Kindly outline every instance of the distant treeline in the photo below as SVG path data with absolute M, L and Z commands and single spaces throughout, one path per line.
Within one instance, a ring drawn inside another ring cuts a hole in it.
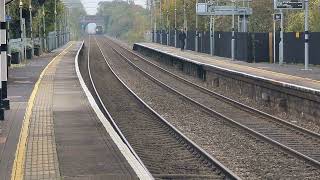
M 116 0 L 112 2 L 101 2 L 98 13 L 102 15 L 107 15 L 108 19 L 105 26 L 107 33 L 123 38 L 127 38 L 131 40 L 136 40 L 142 38 L 145 31 L 150 29 L 150 8 L 153 15 L 157 16 L 157 28 L 168 29 L 173 30 L 175 23 L 174 19 L 175 7 L 175 0 L 161 0 L 162 18 L 162 23 L 160 23 L 160 0 L 156 0 L 156 11 L 154 8 L 154 0 L 147 0 L 147 8 L 145 9 L 132 3 L 128 4 L 126 1 Z M 250 32 L 272 32 L 273 28 L 272 14 L 275 12 L 273 8 L 273 0 L 255 0 L 250 3 L 250 7 L 253 8 L 253 14 L 249 19 L 249 23 L 248 27 Z M 196 17 L 195 12 L 196 0 L 176 0 L 177 8 L 177 28 L 182 29 L 184 21 L 183 22 L 184 13 L 183 8 L 185 2 L 187 24 L 188 30 L 195 30 L 195 21 Z M 304 11 L 300 10 L 286 10 L 284 13 L 285 31 L 290 32 L 304 31 Z M 310 14 L 309 18 L 310 22 L 310 31 L 316 32 L 320 32 L 320 0 L 309 0 L 310 8 Z M 218 31 L 231 31 L 231 17 L 223 17 L 216 17 L 215 30 Z M 199 30 L 204 31 L 209 30 L 209 16 L 198 16 L 199 24 Z M 216 2 L 221 5 L 232 2 L 229 0 L 217 0 Z M 238 6 L 242 6 L 243 2 L 238 0 Z M 205 0 L 199 0 L 199 2 L 205 2 Z
M 124 39 L 130 42 L 141 41 L 144 37 L 144 33 L 149 29 L 150 21 L 149 15 L 147 10 L 140 6 L 130 3 L 129 4 L 125 1 L 117 0 L 110 2 L 105 1 L 99 3 L 98 15 L 106 16 L 105 29 L 106 33 L 112 36 Z

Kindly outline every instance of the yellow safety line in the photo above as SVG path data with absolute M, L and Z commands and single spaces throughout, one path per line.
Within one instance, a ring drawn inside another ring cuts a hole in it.
M 27 141 L 28 137 L 29 127 L 32 111 L 34 104 L 36 95 L 38 91 L 40 83 L 44 75 L 51 64 L 62 55 L 65 55 L 67 50 L 73 45 L 73 42 L 70 42 L 67 48 L 65 49 L 55 57 L 52 60 L 45 68 L 41 73 L 38 80 L 37 81 L 34 86 L 34 88 L 32 92 L 28 101 L 26 110 L 22 126 L 20 133 L 19 140 L 16 151 L 15 156 L 15 158 L 12 170 L 11 176 L 11 180 L 23 180 L 24 170 L 25 157 Z

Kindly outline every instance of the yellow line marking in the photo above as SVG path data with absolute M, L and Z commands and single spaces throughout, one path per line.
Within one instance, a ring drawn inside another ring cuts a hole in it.
M 29 127 L 32 111 L 37 93 L 42 79 L 50 65 L 57 59 L 66 54 L 68 49 L 73 45 L 73 42 L 70 42 L 67 48 L 66 48 L 60 53 L 55 57 L 52 60 L 45 68 L 41 73 L 38 80 L 37 81 L 34 86 L 34 88 L 32 92 L 28 101 L 26 110 L 22 126 L 20 133 L 19 140 L 16 151 L 15 156 L 15 158 L 12 170 L 11 176 L 11 180 L 23 180 L 24 170 L 25 156 L 29 130 Z

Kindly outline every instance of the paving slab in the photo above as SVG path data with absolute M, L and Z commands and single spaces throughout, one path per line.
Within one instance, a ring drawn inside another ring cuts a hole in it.
M 75 180 L 81 179 L 138 179 L 136 172 L 123 154 L 123 149 L 120 150 L 118 145 L 114 141 L 96 113 L 88 99 L 87 95 L 83 90 L 76 73 L 75 60 L 76 55 L 82 43 L 80 42 L 72 42 L 62 50 L 46 67 L 36 83 L 28 101 L 23 104 L 26 109 L 21 127 L 20 137 L 17 140 L 18 144 L 12 170 L 12 179 L 23 179 L 27 180 L 40 179 L 44 180 L 63 179 Z
M 18 143 L 21 126 L 23 121 L 28 100 L 31 93 L 35 84 L 38 79 L 41 72 L 47 65 L 64 47 L 58 49 L 52 53 L 45 54 L 39 57 L 35 57 L 23 64 L 13 65 L 8 70 L 9 74 L 8 81 L 8 98 L 10 101 L 10 110 L 5 111 L 5 121 L 0 121 L 0 180 L 6 180 L 10 179 L 12 166 L 14 160 L 17 143 Z

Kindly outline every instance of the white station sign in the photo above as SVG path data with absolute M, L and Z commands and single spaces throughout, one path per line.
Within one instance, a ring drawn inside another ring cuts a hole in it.
M 243 7 L 227 6 L 216 6 L 212 4 L 204 3 L 198 3 L 196 7 L 196 13 L 199 15 L 207 15 L 224 16 L 239 15 L 252 15 L 252 8 Z
M 300 10 L 304 9 L 304 0 L 274 0 L 274 8 L 277 9 L 295 9 Z

